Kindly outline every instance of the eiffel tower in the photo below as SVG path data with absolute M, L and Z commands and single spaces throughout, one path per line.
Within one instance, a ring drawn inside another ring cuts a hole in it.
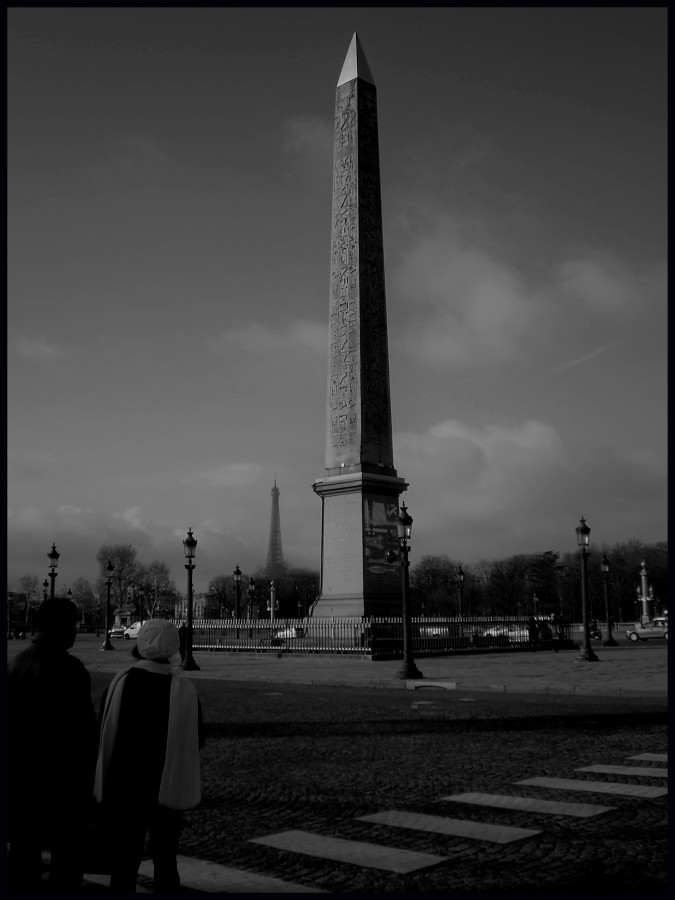
M 271 491 L 272 500 L 269 543 L 266 570 L 267 576 L 272 579 L 278 577 L 286 571 L 286 566 L 283 555 L 281 535 L 279 504 L 280 492 L 276 484 L 276 478 L 275 476 L 274 486 Z

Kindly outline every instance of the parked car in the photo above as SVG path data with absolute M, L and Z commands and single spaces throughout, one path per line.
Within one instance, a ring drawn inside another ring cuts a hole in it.
M 496 626 L 489 629 L 484 632 L 484 637 L 495 637 L 506 638 L 510 641 L 518 642 L 527 641 L 529 638 L 528 626 L 516 624 L 512 625 Z
M 625 634 L 628 639 L 635 642 L 652 639 L 663 639 L 668 640 L 668 628 L 667 619 L 663 618 L 658 618 L 645 622 L 639 622 L 631 623 L 626 630 Z
M 125 626 L 119 625 L 113 625 L 109 633 L 111 638 L 124 638 L 125 634 Z
M 126 640 L 135 639 L 138 637 L 138 632 L 140 628 L 142 623 L 140 621 L 133 623 L 128 627 L 124 630 L 124 637 Z

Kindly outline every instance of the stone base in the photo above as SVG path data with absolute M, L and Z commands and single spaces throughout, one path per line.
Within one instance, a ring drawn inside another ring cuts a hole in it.
M 402 607 L 401 565 L 387 563 L 386 555 L 389 550 L 398 548 L 396 524 L 399 496 L 409 486 L 403 479 L 393 476 L 359 472 L 350 472 L 342 475 L 329 476 L 315 483 L 312 488 L 322 498 L 322 536 L 321 593 L 312 613 L 315 618 L 390 616 L 400 616 Z

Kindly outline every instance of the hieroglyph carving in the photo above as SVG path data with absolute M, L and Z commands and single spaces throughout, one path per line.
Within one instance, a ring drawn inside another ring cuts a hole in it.
M 376 102 L 375 86 L 356 79 L 339 87 L 336 95 L 331 266 L 329 410 L 329 447 L 336 451 L 335 460 L 352 463 L 369 462 L 393 465 L 391 434 L 387 341 Z

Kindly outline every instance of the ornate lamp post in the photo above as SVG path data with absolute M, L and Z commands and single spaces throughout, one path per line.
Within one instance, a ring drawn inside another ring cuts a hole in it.
M 457 574 L 458 596 L 458 615 L 461 619 L 463 615 L 463 593 L 464 585 L 465 573 L 460 564 Z
M 238 564 L 233 573 L 233 580 L 235 587 L 236 594 L 235 605 L 235 619 L 239 621 L 241 612 L 240 607 L 241 592 L 242 574 Z
M 619 646 L 612 635 L 612 621 L 610 613 L 608 587 L 610 564 L 605 554 L 602 560 L 601 565 L 601 569 L 603 580 L 606 619 L 607 625 L 607 638 L 603 643 L 604 646 Z
M 646 562 L 642 558 L 640 571 L 641 587 L 641 594 L 642 612 L 641 614 L 643 618 L 649 618 L 648 600 L 649 596 L 648 588 Z
M 193 593 L 192 574 L 195 567 L 193 560 L 195 557 L 197 542 L 189 528 L 187 537 L 183 542 L 185 557 L 187 560 L 185 567 L 188 572 L 187 618 L 186 637 L 186 649 L 185 658 L 181 668 L 191 671 L 199 670 L 199 667 L 194 660 L 192 652 L 193 624 Z
M 270 600 L 268 601 L 267 608 L 270 613 L 270 622 L 273 623 L 275 618 L 275 614 L 278 609 L 278 602 L 276 598 L 276 587 L 273 579 L 270 583 Z
M 423 678 L 423 675 L 415 665 L 412 649 L 412 633 L 409 609 L 409 546 L 408 542 L 411 536 L 413 520 L 406 507 L 403 503 L 396 521 L 400 550 L 399 556 L 402 570 L 402 607 L 403 629 L 403 664 L 399 672 L 399 679 L 412 679 Z M 389 551 L 386 558 L 391 564 L 397 560 L 397 556 L 393 551 Z
M 255 582 L 252 576 L 249 582 L 249 585 L 247 591 L 247 617 L 249 620 L 253 618 L 254 601 L 255 591 Z
M 48 576 L 51 580 L 50 595 L 50 599 L 54 599 L 55 593 L 55 587 L 56 569 L 58 565 L 58 560 L 60 555 L 56 550 L 54 542 L 51 551 L 47 554 L 50 561 L 49 566 L 50 571 Z
M 115 568 L 109 559 L 105 570 L 107 573 L 107 577 L 106 581 L 107 587 L 106 616 L 105 614 L 105 641 L 99 649 L 101 650 L 110 651 L 115 650 L 110 640 L 110 629 L 111 625 L 110 620 L 110 596 L 112 580 L 112 573 L 114 572 Z
M 581 556 L 581 587 L 583 632 L 583 647 L 576 659 L 588 661 L 598 661 L 598 657 L 591 648 L 588 615 L 588 582 L 587 559 L 590 542 L 590 529 L 582 515 L 580 523 L 575 529 Z

